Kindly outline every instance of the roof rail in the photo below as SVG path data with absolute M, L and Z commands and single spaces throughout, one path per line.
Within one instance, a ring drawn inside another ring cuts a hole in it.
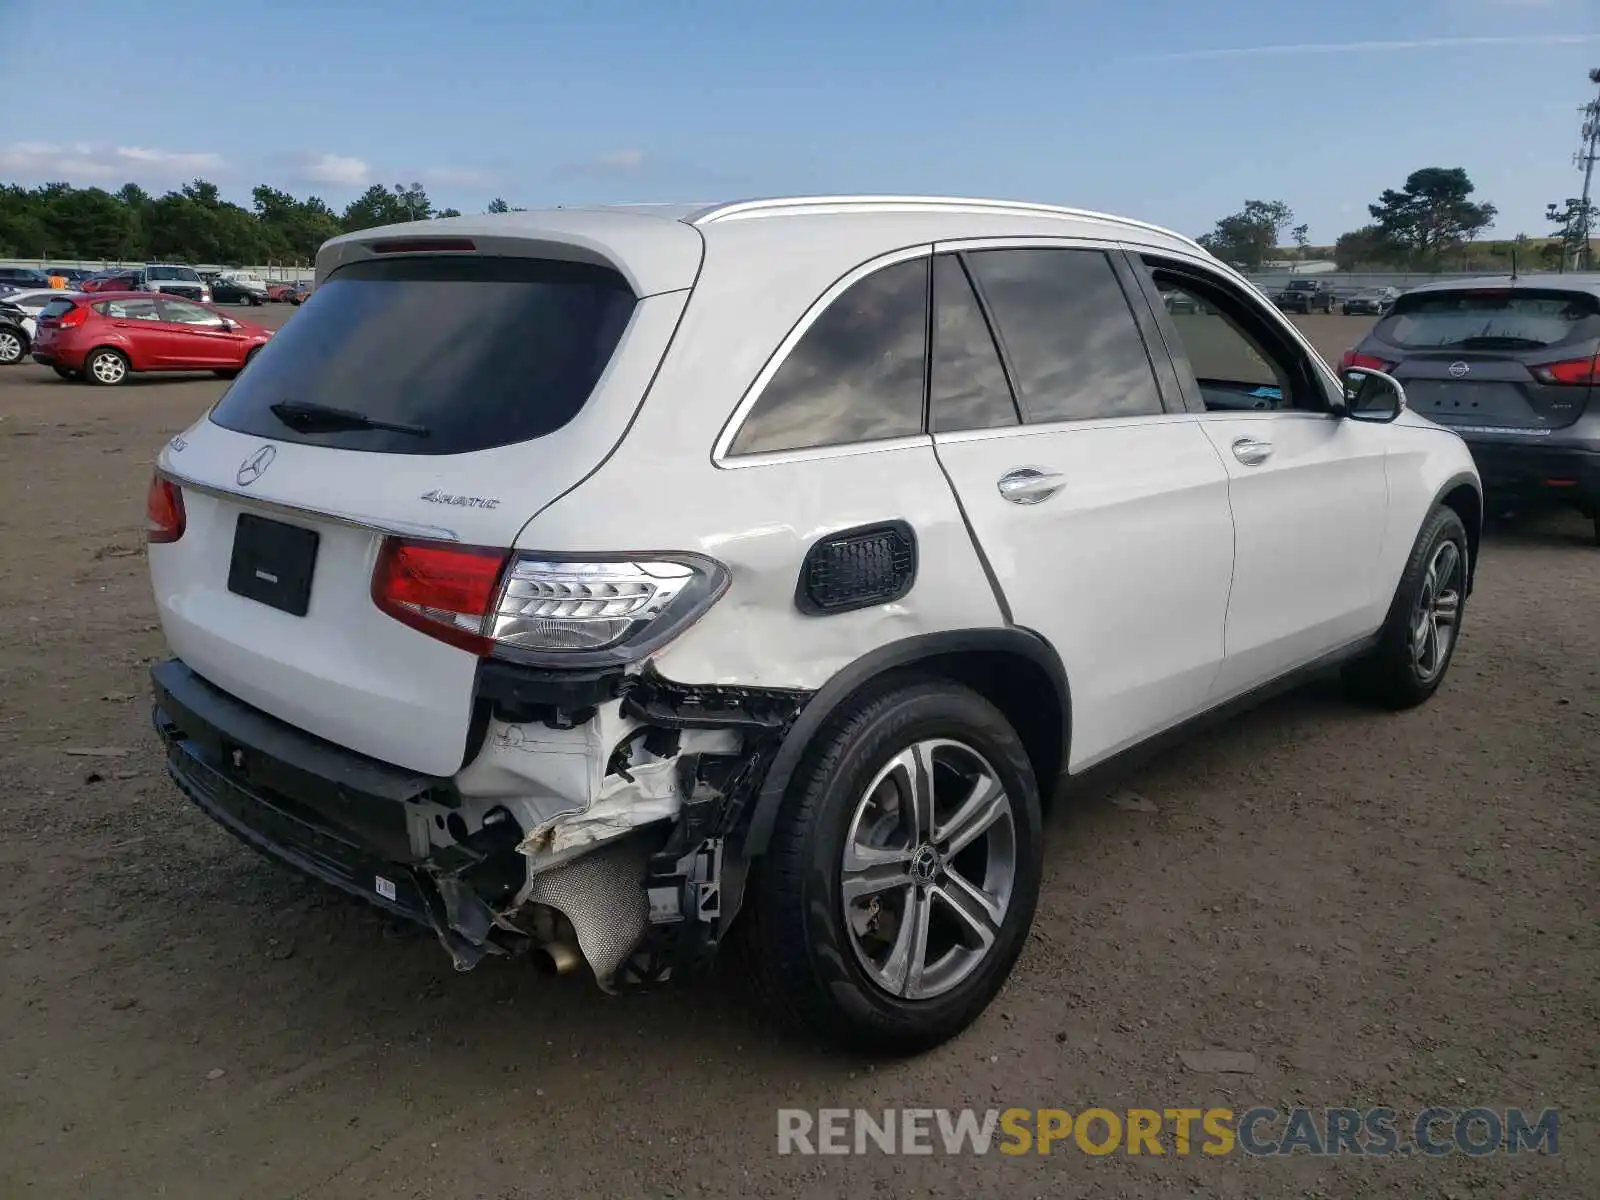
M 1173 238 L 1185 244 L 1199 247 L 1193 239 L 1169 229 L 1147 222 L 1096 211 L 1031 202 L 961 197 L 881 195 L 818 195 L 750 199 L 713 206 L 691 215 L 687 220 L 697 226 L 732 220 L 823 212 L 956 212 L 1051 216 L 1060 218 L 1096 221 L 1136 228 Z

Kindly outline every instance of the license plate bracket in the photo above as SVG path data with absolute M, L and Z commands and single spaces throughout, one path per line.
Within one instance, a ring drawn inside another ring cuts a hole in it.
M 308 612 L 320 536 L 317 531 L 241 512 L 237 519 L 228 578 L 229 591 L 294 616 L 304 617 Z

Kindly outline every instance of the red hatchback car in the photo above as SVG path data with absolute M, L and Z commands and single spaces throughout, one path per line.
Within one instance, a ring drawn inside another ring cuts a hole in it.
M 40 312 L 32 348 L 32 359 L 68 379 L 82 378 L 99 385 L 122 384 L 131 372 L 211 371 L 224 378 L 235 376 L 273 335 L 273 330 L 239 320 L 200 303 L 152 293 L 118 292 L 64 297 L 50 301 Z

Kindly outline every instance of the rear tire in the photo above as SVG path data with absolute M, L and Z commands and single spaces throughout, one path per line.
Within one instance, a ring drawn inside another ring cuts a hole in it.
M 1442 506 L 1433 510 L 1419 532 L 1376 646 L 1367 656 L 1345 668 L 1344 679 L 1354 697 L 1395 711 L 1418 706 L 1434 694 L 1446 674 L 1457 645 L 1465 607 L 1466 580 L 1471 567 L 1466 530 L 1457 512 Z
M 65 367 L 57 366 L 52 369 L 61 379 L 70 381 L 80 379 L 82 373 Z
M 223 380 L 231 380 L 237 377 L 240 371 L 233 369 L 220 369 L 213 372 L 214 376 Z
M 1033 919 L 1041 873 L 1041 815 L 1036 783 L 1021 741 L 1001 713 L 982 696 L 949 680 L 902 676 L 872 688 L 833 717 L 810 745 L 780 808 L 770 847 L 753 872 L 740 935 L 756 986 L 769 1008 L 811 1038 L 880 1055 L 913 1054 L 933 1048 L 965 1030 L 989 1005 L 1015 966 Z
M 0 366 L 9 366 L 21 363 L 28 353 L 28 339 L 21 329 L 8 328 L 0 329 Z
M 130 371 L 130 365 L 127 358 L 118 351 L 104 346 L 90 352 L 85 361 L 84 376 L 90 383 L 100 386 L 118 386 L 125 382 Z

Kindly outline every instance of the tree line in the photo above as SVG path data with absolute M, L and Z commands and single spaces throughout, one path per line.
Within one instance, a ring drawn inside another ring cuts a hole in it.
M 253 188 L 250 208 L 225 200 L 214 183 L 200 179 L 157 197 L 130 182 L 114 192 L 97 187 L 79 188 L 66 183 L 51 183 L 32 188 L 0 183 L 0 258 L 150 261 L 244 265 L 310 263 L 323 242 L 342 233 L 411 219 L 461 215 L 455 208 L 436 209 L 420 185 L 391 188 L 375 184 L 339 211 L 315 195 L 302 199 L 265 184 Z M 510 211 L 513 207 L 498 197 L 487 211 Z
M 1476 189 L 1464 168 L 1427 167 L 1410 173 L 1401 189 L 1387 188 L 1368 208 L 1370 222 L 1337 238 L 1330 254 L 1342 271 L 1362 268 L 1432 270 L 1457 267 L 1472 270 L 1503 268 L 1514 262 L 1526 268 L 1555 268 L 1587 260 L 1589 235 L 1600 226 L 1600 210 L 1575 198 L 1549 205 L 1545 216 L 1552 228 L 1548 237 L 1537 240 L 1522 234 L 1503 242 L 1480 242 L 1479 235 L 1493 228 L 1498 212 L 1495 204 L 1472 199 Z M 1240 211 L 1222 218 L 1197 240 L 1213 253 L 1245 270 L 1256 270 L 1268 261 L 1282 256 L 1286 233 L 1301 258 L 1309 251 L 1308 226 L 1294 223 L 1294 212 L 1282 201 L 1248 200 Z

